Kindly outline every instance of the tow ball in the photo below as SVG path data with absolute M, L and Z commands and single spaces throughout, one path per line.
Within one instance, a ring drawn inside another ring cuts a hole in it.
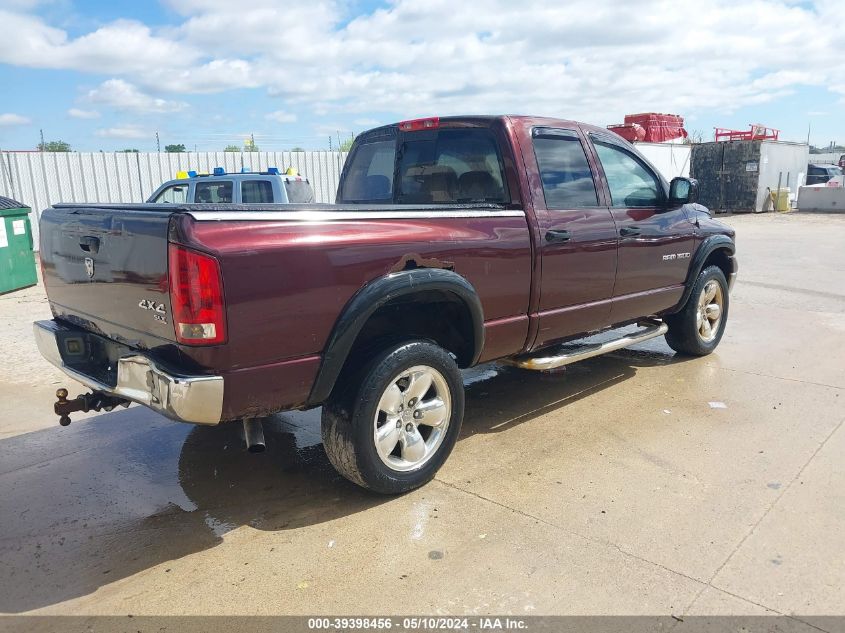
M 61 388 L 56 391 L 57 401 L 54 405 L 54 411 L 59 417 L 60 426 L 67 426 L 72 422 L 68 414 L 79 411 L 85 412 L 106 410 L 111 411 L 117 406 L 129 407 L 130 401 L 97 391 L 86 394 L 82 394 L 71 400 L 67 400 L 69 390 Z

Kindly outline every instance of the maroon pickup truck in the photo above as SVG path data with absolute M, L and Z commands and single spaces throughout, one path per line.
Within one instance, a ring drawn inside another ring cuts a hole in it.
M 386 494 L 407 491 L 430 480 L 454 448 L 465 408 L 460 369 L 497 359 L 531 370 L 547 370 L 661 335 L 678 353 L 702 355 L 712 352 L 725 332 L 730 288 L 737 272 L 733 232 L 697 204 L 697 182 L 680 177 L 668 184 L 633 146 L 607 130 L 566 120 L 516 116 L 417 119 L 374 129 L 357 137 L 343 171 L 335 205 L 119 205 L 57 205 L 42 213 L 40 246 L 44 279 L 54 319 L 35 323 L 36 338 L 43 356 L 94 391 L 70 400 L 62 389 L 54 408 L 65 425 L 71 412 L 141 403 L 173 419 L 200 424 L 243 420 L 248 447 L 262 447 L 261 417 L 277 411 L 321 406 L 325 452 L 340 473 L 358 484 Z M 576 342 L 594 333 L 636 325 L 602 343 Z

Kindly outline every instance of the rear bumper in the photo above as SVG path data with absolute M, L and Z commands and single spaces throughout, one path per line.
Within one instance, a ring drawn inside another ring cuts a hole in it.
M 222 417 L 224 392 L 224 379 L 220 376 L 190 376 L 167 371 L 149 358 L 139 353 L 126 354 L 116 360 L 116 380 L 113 384 L 87 374 L 77 366 L 72 367 L 66 360 L 68 352 L 67 345 L 70 340 L 80 341 L 80 331 L 62 325 L 54 321 L 38 321 L 33 324 L 36 343 L 44 358 L 76 380 L 92 389 L 114 395 L 144 405 L 177 421 L 208 425 L 218 424 Z

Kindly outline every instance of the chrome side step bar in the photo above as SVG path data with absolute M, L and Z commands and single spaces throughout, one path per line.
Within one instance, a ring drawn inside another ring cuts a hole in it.
M 637 324 L 646 327 L 644 329 L 607 342 L 581 347 L 551 356 L 526 356 L 509 359 L 503 362 L 525 369 L 541 371 L 555 369 L 572 363 L 604 354 L 624 348 L 665 334 L 668 329 L 666 324 L 658 320 L 651 319 L 641 321 Z

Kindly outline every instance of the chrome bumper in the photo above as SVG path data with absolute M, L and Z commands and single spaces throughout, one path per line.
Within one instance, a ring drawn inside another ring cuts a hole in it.
M 219 376 L 187 376 L 168 373 L 144 355 L 134 354 L 119 358 L 117 362 L 117 380 L 114 386 L 105 384 L 68 366 L 64 361 L 59 346 L 59 333 L 71 331 L 53 321 L 39 321 L 32 324 L 37 345 L 44 358 L 76 380 L 94 390 L 114 395 L 146 406 L 175 420 L 206 425 L 215 425 L 221 421 L 224 390 L 224 379 Z

